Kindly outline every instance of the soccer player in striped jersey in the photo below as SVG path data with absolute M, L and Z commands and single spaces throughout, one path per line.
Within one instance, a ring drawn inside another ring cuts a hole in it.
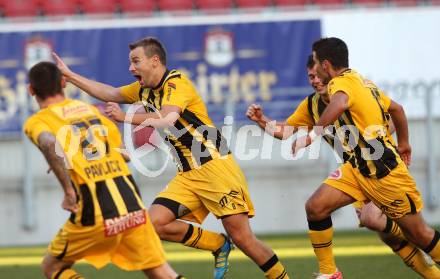
M 206 106 L 190 80 L 178 70 L 168 70 L 166 66 L 166 52 L 161 42 L 154 38 L 145 38 L 129 45 L 130 71 L 137 80 L 131 84 L 117 88 L 88 79 L 73 72 L 55 55 L 58 66 L 69 81 L 91 95 L 101 100 L 109 102 L 106 111 L 113 119 L 139 125 L 140 124 L 164 129 L 167 134 L 166 139 L 178 168 L 178 173 L 154 201 L 149 211 L 153 224 L 161 239 L 181 243 L 186 246 L 212 251 L 215 258 L 214 279 L 223 279 L 228 269 L 228 257 L 232 246 L 229 238 L 217 232 L 212 232 L 182 221 L 186 220 L 201 224 L 209 213 L 219 218 L 233 243 L 256 263 L 268 278 L 289 278 L 284 267 L 272 250 L 256 238 L 250 227 L 249 220 L 255 213 L 248 191 L 247 183 L 243 173 L 230 152 L 226 141 L 209 118 Z M 145 113 L 126 116 L 117 103 L 134 103 L 141 102 L 145 108 Z
M 408 137 L 408 124 L 403 108 L 384 95 L 372 82 L 366 80 L 355 71 L 349 68 L 347 45 L 340 38 L 322 38 L 313 44 L 313 55 L 317 72 L 324 84 L 328 84 L 329 102 L 316 124 L 317 127 L 328 127 L 332 125 L 337 128 L 345 129 L 345 133 L 338 133 L 336 138 L 349 156 L 339 171 L 330 187 L 328 178 L 307 203 L 306 209 L 309 225 L 314 227 L 312 242 L 327 243 L 332 242 L 332 233 L 331 212 L 354 201 L 357 193 L 364 195 L 378 206 L 384 214 L 397 223 L 408 241 L 428 253 L 435 262 L 440 263 L 440 233 L 427 225 L 421 214 L 423 203 L 421 196 L 407 167 L 411 160 L 411 148 Z M 308 145 L 322 133 L 322 129 L 314 129 L 304 138 L 294 143 L 292 149 L 294 154 L 300 149 Z M 397 146 L 387 130 L 388 119 L 392 117 L 397 137 Z M 351 195 L 346 194 L 337 188 L 347 184 L 351 186 Z
M 363 195 L 354 193 L 357 200 L 353 205 L 359 218 L 360 224 L 372 230 L 377 231 L 380 237 L 409 267 L 422 276 L 429 279 L 440 278 L 440 270 L 433 264 L 431 259 L 425 259 L 426 255 L 420 250 L 406 240 L 396 222 L 382 213 L 378 207 L 371 202 Z M 248 108 L 247 115 L 251 120 L 256 122 L 266 132 L 275 137 L 281 140 L 285 139 L 291 136 L 300 128 L 307 130 L 312 129 L 329 102 L 329 96 L 326 87 L 317 75 L 312 55 L 310 55 L 307 62 L 307 72 L 310 85 L 314 88 L 315 92 L 306 97 L 288 119 L 283 122 L 276 122 L 264 115 L 262 106 L 254 104 Z M 342 278 L 342 273 L 337 270 L 333 255 L 332 242 L 325 244 L 312 242 L 316 254 L 319 261 L 320 273 L 317 278 Z M 348 195 L 352 195 L 351 191 L 351 187 L 343 187 L 338 184 L 334 184 L 337 172 L 330 176 L 328 182 L 329 186 L 333 185 Z M 335 134 L 323 136 L 333 149 Z M 390 120 L 390 127 L 389 132 L 391 134 L 394 128 Z M 314 230 L 311 226 L 311 237 L 313 242 Z M 347 154 L 341 158 L 348 158 Z
M 65 81 L 56 65 L 49 62 L 40 62 L 29 70 L 29 89 L 39 105 L 40 110 L 29 118 L 24 125 L 24 132 L 41 151 L 64 190 L 63 209 L 70 211 L 71 215 L 50 244 L 42 263 L 43 270 L 46 277 L 55 279 L 84 278 L 71 268 L 76 261 L 84 259 L 98 269 L 110 262 L 125 270 L 142 270 L 148 278 L 165 279 L 182 278 L 167 264 L 161 244 L 141 199 L 139 191 L 124 159 L 118 150 L 122 143 L 119 131 L 115 124 L 100 113 L 95 107 L 80 101 L 65 98 L 63 91 Z

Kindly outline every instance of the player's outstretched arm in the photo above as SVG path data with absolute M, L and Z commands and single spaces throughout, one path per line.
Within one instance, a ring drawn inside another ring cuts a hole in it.
M 51 169 L 55 174 L 63 189 L 64 193 L 64 199 L 62 205 L 63 209 L 70 211 L 74 213 L 77 212 L 78 208 L 76 197 L 76 195 L 63 159 L 56 154 L 56 146 L 58 143 L 55 137 L 51 133 L 47 132 L 42 132 L 38 138 L 38 146 L 41 151 L 46 159 Z
M 160 111 L 155 112 L 151 113 L 141 113 L 127 114 L 122 111 L 120 107 L 117 103 L 110 102 L 106 104 L 105 113 L 112 119 L 118 122 L 122 122 L 129 123 L 135 125 L 140 125 L 144 127 L 148 126 L 156 128 L 165 128 L 172 127 L 180 116 L 181 111 L 180 107 L 171 105 L 166 105 L 162 107 Z
M 71 70 L 57 54 L 53 52 L 53 56 L 56 63 L 66 80 L 70 82 L 76 86 L 90 95 L 102 101 L 111 102 L 124 103 L 125 101 L 121 94 L 120 89 L 112 86 L 89 79 L 76 73 Z
M 403 107 L 399 104 L 393 101 L 392 100 L 388 110 L 389 114 L 390 112 L 395 129 L 397 137 L 398 147 L 398 151 L 401 157 L 405 164 L 410 165 L 411 161 L 411 147 L 409 143 L 408 123 Z
M 279 122 L 275 121 L 264 115 L 263 110 L 261 106 L 256 104 L 251 104 L 248 108 L 246 115 L 248 118 L 258 124 L 260 128 L 264 130 L 268 134 L 278 139 L 283 140 L 288 138 L 296 132 L 296 128 L 288 125 L 284 122 Z

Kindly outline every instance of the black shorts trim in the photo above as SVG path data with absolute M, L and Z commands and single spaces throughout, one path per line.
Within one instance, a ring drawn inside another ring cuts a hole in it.
M 175 216 L 176 219 L 180 218 L 179 217 L 179 208 L 181 204 L 180 203 L 170 199 L 166 198 L 159 197 L 155 199 L 152 204 L 156 204 L 164 206 L 170 210 L 171 211 L 172 211 Z
M 417 210 L 414 202 L 407 193 L 406 195 L 409 201 L 411 210 L 410 214 L 416 214 L 417 212 Z

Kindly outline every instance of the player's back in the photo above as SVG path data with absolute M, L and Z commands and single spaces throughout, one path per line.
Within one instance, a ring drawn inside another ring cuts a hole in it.
M 70 219 L 73 223 L 89 226 L 100 223 L 104 220 L 110 220 L 128 214 L 133 214 L 144 209 L 138 190 L 127 166 L 122 156 L 118 150 L 122 143 L 119 131 L 115 124 L 102 115 L 95 107 L 77 100 L 68 99 L 41 110 L 27 120 L 24 130 L 37 145 L 40 132 L 49 132 L 56 136 L 61 148 L 56 153 L 60 155 L 64 152 L 69 173 L 77 194 L 80 208 L 76 215 L 72 215 Z

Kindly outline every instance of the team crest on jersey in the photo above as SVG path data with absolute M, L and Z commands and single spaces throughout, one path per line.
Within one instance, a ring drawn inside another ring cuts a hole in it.
M 207 33 L 205 39 L 205 44 L 204 57 L 207 62 L 213 66 L 219 67 L 223 67 L 229 65 L 234 59 L 234 52 L 233 37 L 231 32 L 227 32 L 222 30 L 217 29 Z
M 339 169 L 336 170 L 330 174 L 328 178 L 330 179 L 334 179 L 337 180 L 341 178 L 342 176 L 342 171 Z
M 169 100 L 170 102 L 171 94 L 172 90 L 175 90 L 176 89 L 176 85 L 174 83 L 170 82 L 168 82 L 168 90 L 166 98 L 168 102 Z
M 40 37 L 34 37 L 27 41 L 25 47 L 25 60 L 24 58 L 26 68 L 29 69 L 36 64 L 42 61 L 52 61 L 52 48 L 51 44 L 47 41 Z

